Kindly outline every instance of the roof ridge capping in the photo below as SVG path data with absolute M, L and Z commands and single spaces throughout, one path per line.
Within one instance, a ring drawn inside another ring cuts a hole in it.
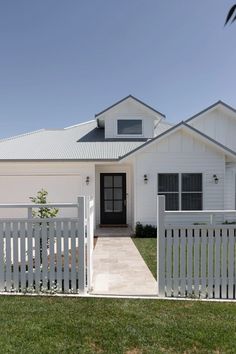
M 230 110 L 234 113 L 236 114 L 236 109 L 230 105 L 221 100 L 218 100 L 218 101 L 209 106 L 196 114 L 185 120 L 185 123 L 187 123 L 192 120 L 200 116 L 206 112 L 221 105 L 222 106 Z
M 13 140 L 19 138 L 24 137 L 30 135 L 36 134 L 47 130 L 43 128 L 38 130 L 37 130 L 25 133 L 24 133 L 17 135 L 12 136 L 5 138 L 0 139 L 0 143 L 7 141 Z
M 131 95 L 129 95 L 118 101 L 113 104 L 100 112 L 96 114 L 95 113 L 95 118 L 99 117 L 101 115 L 107 111 L 111 109 L 117 105 L 121 103 L 130 98 L 141 104 L 147 108 L 160 115 L 164 118 L 166 118 L 166 116 L 162 113 L 155 109 L 139 99 L 130 94 Z

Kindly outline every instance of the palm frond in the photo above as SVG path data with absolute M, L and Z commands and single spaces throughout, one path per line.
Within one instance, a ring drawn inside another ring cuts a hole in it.
M 231 19 L 232 19 L 231 23 L 235 21 L 236 19 L 236 14 L 232 20 L 233 15 L 236 10 L 236 4 L 232 6 L 229 11 L 226 18 L 225 24 L 226 26 Z

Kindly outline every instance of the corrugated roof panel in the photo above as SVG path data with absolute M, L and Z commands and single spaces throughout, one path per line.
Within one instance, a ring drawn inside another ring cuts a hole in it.
M 96 128 L 96 121 L 88 122 L 88 123 L 65 129 L 57 130 L 44 130 L 6 139 L 0 141 L 0 160 L 52 160 L 69 159 L 87 160 L 92 159 L 96 160 L 105 159 L 116 159 L 126 154 L 144 143 L 144 141 L 78 141 L 84 136 Z

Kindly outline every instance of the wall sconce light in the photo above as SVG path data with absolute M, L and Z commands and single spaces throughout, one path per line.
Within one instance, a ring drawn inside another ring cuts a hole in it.
M 215 184 L 218 184 L 219 180 L 219 179 L 215 173 L 213 176 L 213 180 Z
M 89 186 L 90 179 L 90 178 L 91 177 L 87 176 L 85 181 L 87 186 L 88 184 Z
M 147 184 L 148 180 L 147 174 L 144 174 L 143 178 L 144 176 L 144 183 Z

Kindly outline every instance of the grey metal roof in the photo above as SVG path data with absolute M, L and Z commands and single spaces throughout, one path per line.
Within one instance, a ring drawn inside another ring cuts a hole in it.
M 55 130 L 41 130 L 7 139 L 0 140 L 0 160 L 86 160 L 110 160 L 117 159 L 142 145 L 147 140 L 130 140 L 128 141 L 123 139 L 119 140 L 105 140 L 103 130 L 99 128 L 99 135 L 95 120 L 68 128 Z
M 5 139 L 0 140 L 0 161 L 25 160 L 29 161 L 34 160 L 40 161 L 51 160 L 78 160 L 82 161 L 95 160 L 117 160 L 140 147 L 152 139 L 134 138 L 124 139 L 105 139 L 103 128 L 97 128 L 96 120 L 92 120 L 84 123 L 62 129 L 48 130 L 44 129 Z M 160 122 L 154 131 L 156 136 L 169 129 L 170 124 L 166 122 Z

